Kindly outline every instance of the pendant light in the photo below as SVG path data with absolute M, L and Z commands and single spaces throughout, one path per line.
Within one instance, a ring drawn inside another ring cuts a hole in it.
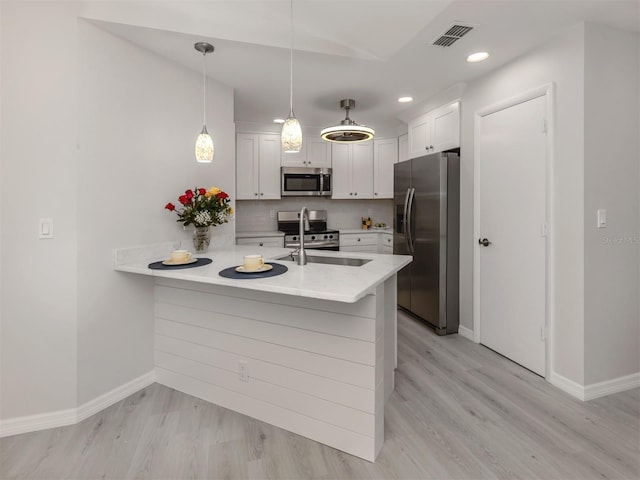
M 349 99 L 344 99 L 340 101 L 340 107 L 346 110 L 346 118 L 337 125 L 324 128 L 321 132 L 321 138 L 329 142 L 342 143 L 353 143 L 362 142 L 373 139 L 375 133 L 373 129 L 364 125 L 360 125 L 349 118 L 349 110 L 355 107 L 355 100 Z
M 206 54 L 214 51 L 214 47 L 210 44 L 205 42 L 199 42 L 194 45 L 195 49 L 203 54 L 203 127 L 202 132 L 198 135 L 195 146 L 195 156 L 198 163 L 210 163 L 213 161 L 214 153 L 214 146 L 212 138 L 209 134 L 206 127 L 206 58 L 205 60 Z
M 300 151 L 302 146 L 302 131 L 300 123 L 296 118 L 293 111 L 293 51 L 294 41 L 293 18 L 293 0 L 290 0 L 290 35 L 291 33 L 290 43 L 290 111 L 288 116 L 283 125 L 281 133 L 281 142 L 282 148 L 285 153 L 296 153 Z

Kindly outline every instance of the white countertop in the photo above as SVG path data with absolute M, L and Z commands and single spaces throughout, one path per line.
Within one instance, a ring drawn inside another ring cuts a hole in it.
M 249 279 L 232 279 L 221 277 L 218 273 L 225 268 L 242 265 L 244 255 L 256 253 L 255 246 L 230 246 L 223 249 L 213 249 L 206 254 L 195 256 L 211 258 L 213 262 L 208 265 L 192 268 L 172 270 L 152 270 L 147 267 L 149 263 L 166 259 L 172 247 L 155 245 L 155 246 L 118 249 L 114 251 L 114 269 L 118 271 L 167 278 L 290 295 L 349 303 L 354 303 L 369 293 L 376 287 L 395 274 L 412 260 L 412 256 L 366 253 L 307 250 L 308 255 L 359 258 L 365 258 L 373 260 L 360 267 L 309 263 L 302 267 L 291 261 L 275 261 L 289 267 L 287 272 L 276 277 Z M 261 247 L 260 252 L 267 262 L 289 254 L 290 249 L 271 247 Z
M 248 238 L 271 237 L 283 237 L 285 232 L 279 231 L 275 231 L 253 231 L 252 232 L 246 231 L 240 231 L 236 232 L 236 238 Z
M 355 228 L 353 229 L 341 229 L 338 231 L 342 234 L 369 234 L 388 233 L 392 234 L 394 232 L 390 226 L 385 228 L 375 229 L 373 228 L 365 230 L 360 228 L 360 229 Z

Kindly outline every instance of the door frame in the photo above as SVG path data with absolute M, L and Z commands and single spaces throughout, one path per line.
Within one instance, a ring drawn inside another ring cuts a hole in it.
M 480 177 L 479 172 L 481 159 L 480 148 L 480 129 L 482 118 L 488 115 L 539 97 L 545 97 L 546 103 L 546 171 L 545 178 L 546 200 L 545 213 L 547 230 L 545 240 L 545 327 L 544 331 L 545 343 L 545 378 L 550 378 L 554 346 L 553 338 L 554 326 L 555 297 L 554 272 L 555 263 L 554 258 L 554 246 L 553 191 L 553 179 L 555 132 L 555 86 L 552 82 L 507 98 L 477 110 L 474 115 L 474 187 L 473 290 L 473 339 L 475 343 L 480 343 L 481 320 L 480 315 L 480 258 L 477 240 L 480 236 Z

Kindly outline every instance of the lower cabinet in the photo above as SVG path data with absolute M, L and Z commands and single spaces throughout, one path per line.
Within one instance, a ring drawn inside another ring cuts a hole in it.
M 284 237 L 280 236 L 278 237 L 260 237 L 238 238 L 236 240 L 236 245 L 251 245 L 261 247 L 277 247 L 284 248 Z
M 393 254 L 393 233 L 380 233 L 378 236 L 378 253 L 387 254 Z
M 388 254 L 393 254 L 393 234 L 391 231 L 383 232 L 372 231 L 360 233 L 340 233 L 340 251 L 350 252 L 362 252 Z
M 346 234 L 340 233 L 340 251 L 362 252 L 377 253 L 378 251 L 378 235 L 369 233 L 355 234 L 350 233 Z

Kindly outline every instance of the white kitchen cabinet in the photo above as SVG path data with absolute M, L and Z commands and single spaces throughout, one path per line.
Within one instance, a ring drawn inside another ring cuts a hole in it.
M 260 134 L 238 133 L 236 140 L 236 195 L 238 200 L 257 200 L 280 199 L 280 134 Z
M 398 161 L 400 162 L 408 160 L 409 158 L 408 134 L 403 134 L 398 139 Z
M 331 145 L 332 157 L 332 171 L 333 189 L 332 198 L 337 199 L 369 199 L 374 198 L 373 191 L 373 142 L 363 142 L 365 143 L 347 144 L 340 144 L 334 143 Z
M 373 178 L 374 186 L 374 199 L 382 199 L 393 198 L 394 190 L 393 186 L 394 174 L 394 164 L 398 162 L 398 138 L 374 139 L 374 174 Z
M 386 231 L 378 234 L 378 253 L 385 254 L 393 254 L 393 233 L 390 231 L 386 232 Z
M 417 118 L 408 124 L 408 158 L 414 158 L 433 153 L 439 152 L 460 146 L 460 111 L 459 102 L 456 101 L 429 112 Z
M 378 253 L 378 235 L 375 233 L 368 232 L 364 233 L 340 233 L 340 251 L 363 252 L 374 253 Z
M 277 247 L 284 248 L 284 236 L 275 237 L 271 236 L 272 237 L 262 237 L 240 238 L 236 238 L 236 245 L 251 245 L 261 247 Z
M 310 137 L 304 137 L 301 151 L 297 153 L 281 153 L 281 165 L 291 167 L 329 168 L 331 168 L 331 144 L 328 142 L 318 137 Z

